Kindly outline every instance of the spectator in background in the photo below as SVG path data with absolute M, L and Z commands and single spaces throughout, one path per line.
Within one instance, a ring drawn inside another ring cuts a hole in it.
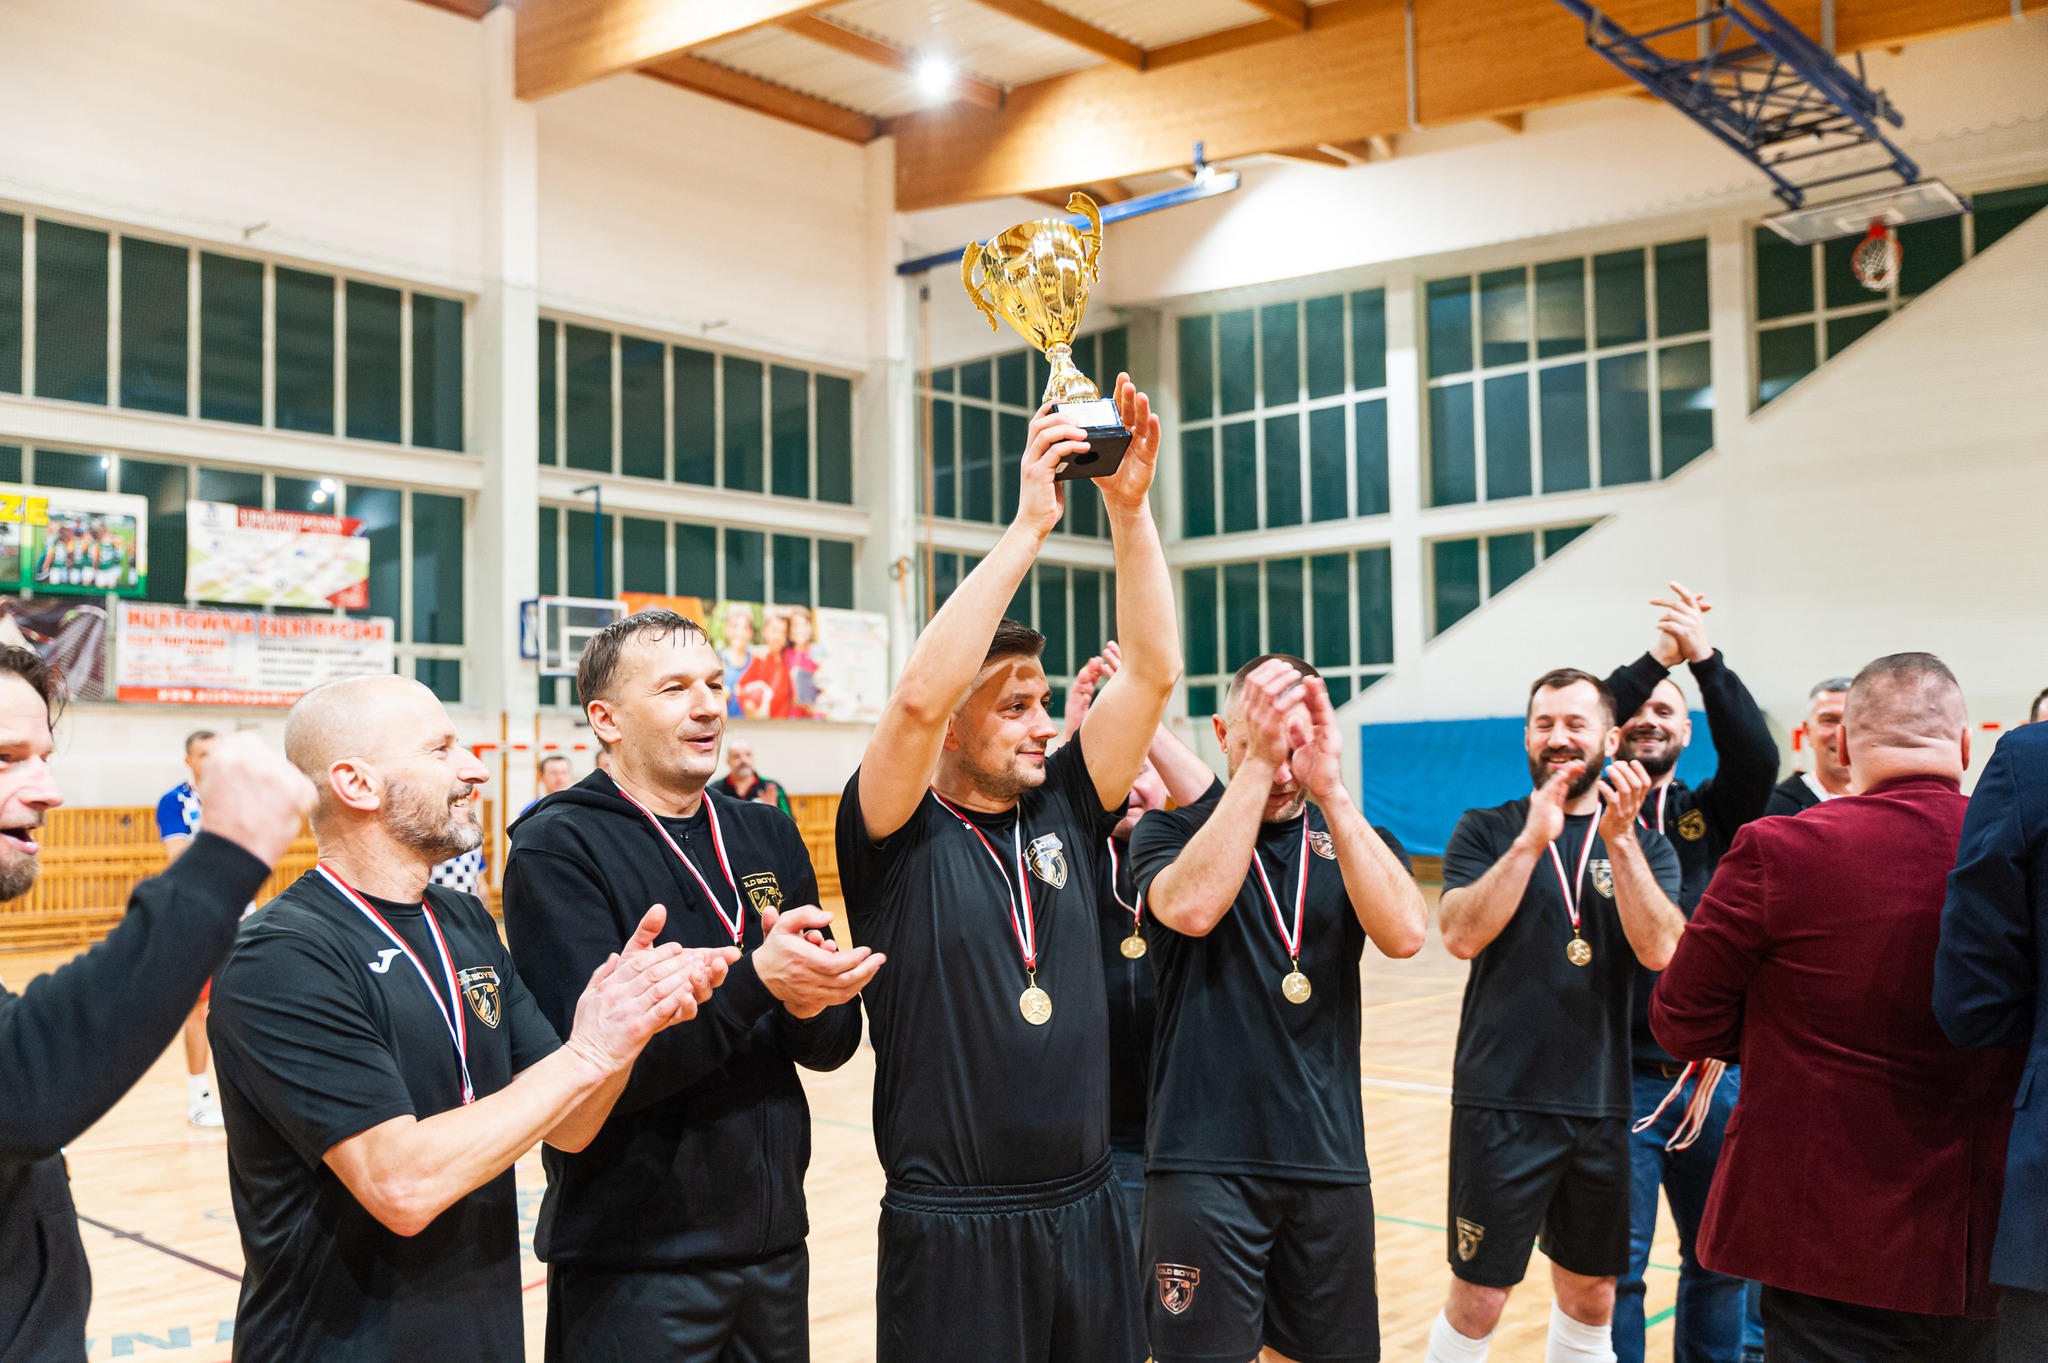
M 791 811 L 785 791 L 779 783 L 760 776 L 754 766 L 751 744 L 743 738 L 732 738 L 726 744 L 727 773 L 722 779 L 712 785 L 712 789 L 731 798 L 773 804 L 787 816 Z
M 772 613 L 767 616 L 762 636 L 762 644 L 740 678 L 741 708 L 746 717 L 757 719 L 785 719 L 790 717 L 793 694 L 791 679 L 784 656 L 789 640 L 789 624 L 787 614 Z
M 522 816 L 543 798 L 566 789 L 572 784 L 573 774 L 570 759 L 563 753 L 550 753 L 542 758 L 539 767 L 540 794 L 521 811 Z
M 2038 723 L 2048 718 L 2048 689 L 2043 689 L 2029 706 L 2027 724 Z
M 187 736 L 184 745 L 184 762 L 191 776 L 162 796 L 155 807 L 159 834 L 169 862 L 175 862 L 192 842 L 200 826 L 201 802 L 197 789 L 205 763 L 217 740 L 215 731 L 200 728 Z M 210 980 L 203 987 L 182 1031 L 188 1081 L 188 1122 L 195 1127 L 213 1129 L 224 1125 L 218 1099 L 209 1082 L 206 1025 Z
M 728 717 L 735 718 L 745 717 L 741 702 L 741 681 L 753 661 L 755 630 L 752 607 L 744 602 L 726 602 L 722 645 L 717 652 L 724 670 Z
M 1819 683 L 1811 689 L 1809 713 L 1801 729 L 1813 756 L 1813 771 L 1796 771 L 1776 786 L 1764 811 L 1766 816 L 1795 814 L 1850 791 L 1848 766 L 1840 747 L 1842 717 L 1851 679 L 1837 676 Z

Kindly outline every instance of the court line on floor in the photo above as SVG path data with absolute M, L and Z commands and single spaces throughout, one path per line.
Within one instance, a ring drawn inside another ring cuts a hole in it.
M 104 1231 L 119 1239 L 129 1240 L 160 1252 L 198 1268 L 206 1270 L 240 1284 L 243 1280 L 241 1274 L 195 1257 L 172 1247 L 153 1240 L 138 1232 L 121 1229 L 81 1213 L 76 1213 L 78 1221 Z

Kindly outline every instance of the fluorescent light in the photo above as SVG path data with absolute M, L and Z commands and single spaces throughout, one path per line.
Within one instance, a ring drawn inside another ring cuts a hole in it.
M 954 64 L 939 56 L 928 56 L 919 62 L 916 73 L 916 79 L 920 89 L 927 97 L 934 99 L 942 98 L 952 93 L 956 75 Z

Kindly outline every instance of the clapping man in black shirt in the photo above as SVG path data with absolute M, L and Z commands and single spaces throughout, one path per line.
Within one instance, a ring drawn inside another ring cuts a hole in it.
M 433 865 L 480 842 L 474 791 L 488 776 L 482 763 L 461 745 L 437 697 L 417 681 L 386 675 L 329 683 L 306 694 L 286 719 L 286 752 L 319 792 L 312 818 L 322 862 L 246 922 L 214 987 L 210 1023 L 226 1120 L 231 1193 L 247 1265 L 235 1325 L 235 1357 L 257 1360 L 520 1360 L 524 1354 L 514 1162 L 539 1140 L 576 1150 L 592 1139 L 624 1086 L 635 1056 L 655 1031 L 692 1015 L 726 969 L 723 957 L 651 945 L 664 917 L 657 904 L 589 977 L 563 1044 L 515 972 L 490 915 L 475 897 L 428 883 Z
M 1368 937 L 1388 957 L 1409 958 L 1423 944 L 1428 913 L 1397 842 L 1365 821 L 1343 784 L 1335 716 L 1321 677 L 1301 658 L 1274 654 L 1245 663 L 1234 678 L 1215 732 L 1228 757 L 1230 784 L 1216 804 L 1146 815 L 1133 840 L 1133 857 L 1155 932 L 1154 953 L 1160 999 L 1141 1262 L 1148 1273 L 1148 1333 L 1156 1363 L 1246 1363 L 1266 1348 L 1299 1363 L 1374 1363 L 1380 1357 L 1371 1197 L 1360 1101 L 1360 960 Z
M 1510 1291 L 1524 1277 L 1532 1243 L 1541 1231 L 1555 1292 L 1546 1363 L 1601 1363 L 1612 1358 L 1610 1327 L 1617 1278 L 1629 1260 L 1630 1023 L 1636 966 L 1659 970 L 1668 963 L 1686 921 L 1670 897 L 1679 889 L 1679 861 L 1664 837 L 1637 824 L 1651 780 L 1636 762 L 1601 770 L 1620 742 L 1611 695 L 1599 678 L 1575 669 L 1558 669 L 1536 680 L 1528 703 L 1525 742 L 1534 794 L 1462 816 L 1445 850 L 1440 920 L 1445 948 L 1471 962 L 1456 1052 L 1449 1162 L 1448 1258 L 1454 1275 L 1449 1300 L 1429 1335 L 1428 1363 L 1480 1363 Z
M 875 1120 L 878 1151 L 889 1181 L 879 1224 L 878 1363 L 1138 1363 L 1145 1355 L 1136 1262 L 1108 1154 L 1109 1021 L 1092 894 L 1105 841 L 1119 820 L 1181 666 L 1171 581 L 1146 498 L 1156 464 L 1159 423 L 1125 376 L 1116 398 L 1132 441 L 1116 474 L 1098 481 L 1115 545 L 1118 619 L 1143 626 L 1124 640 L 1124 666 L 1069 744 L 1045 755 L 1059 728 L 1048 715 L 1041 635 L 1001 616 L 1063 510 L 1056 469 L 1086 448 L 1083 432 L 1046 407 L 1031 423 L 1014 522 L 921 633 L 841 804 L 836 837 L 842 883 L 855 936 L 892 959 L 864 996 L 876 1049 Z
M 793 821 L 774 805 L 708 790 L 726 718 L 725 669 L 700 626 L 677 613 L 650 609 L 614 622 L 590 641 L 579 659 L 578 694 L 609 763 L 514 825 L 505 881 L 505 921 L 512 952 L 544 1015 L 567 1029 L 582 982 L 651 901 L 672 905 L 660 940 L 733 954 L 729 977 L 692 1023 L 652 1040 L 609 1121 L 582 1151 L 544 1150 L 549 1182 L 536 1233 L 536 1252 L 549 1264 L 547 1358 L 564 1361 L 661 1359 L 682 1363 L 799 1363 L 808 1358 L 808 1264 L 803 1180 L 810 1149 L 810 1119 L 797 1066 L 829 1071 L 846 1062 L 860 1042 L 857 994 L 884 961 L 866 950 L 835 952 L 809 855 Z

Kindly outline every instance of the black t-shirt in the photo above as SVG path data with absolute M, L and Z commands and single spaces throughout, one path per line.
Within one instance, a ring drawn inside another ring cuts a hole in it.
M 1044 781 L 1003 814 L 968 814 L 1007 869 L 1000 869 L 975 835 L 929 791 L 906 824 L 878 846 L 868 839 L 860 811 L 858 771 L 848 784 L 838 817 L 837 846 L 842 888 L 855 938 L 890 958 L 863 994 L 877 1057 L 874 1109 L 878 1154 L 890 1180 L 951 1187 L 1030 1184 L 1072 1177 L 1104 1157 L 1108 1147 L 1109 1022 L 1094 910 L 1097 864 L 1123 809 L 1104 809 L 1076 738 L 1047 758 Z M 1053 1000 L 1050 1021 L 1034 1027 L 1019 1011 L 1019 999 L 1029 982 L 1009 913 L 1016 888 L 1012 836 L 1020 820 L 1039 959 L 1035 981 Z
M 1567 816 L 1564 830 L 1553 845 L 1559 861 L 1540 855 L 1517 908 L 1502 932 L 1473 959 L 1466 986 L 1454 1069 L 1453 1104 L 1582 1116 L 1629 1118 L 1632 1112 L 1630 1019 L 1638 961 L 1623 931 L 1613 894 L 1612 869 L 1592 815 Z M 1450 839 L 1442 861 L 1445 892 L 1477 882 L 1508 849 L 1526 823 L 1530 801 L 1527 796 L 1500 806 L 1465 811 Z M 1573 965 L 1566 954 L 1573 930 L 1557 869 L 1572 877 L 1588 836 L 1595 839 L 1580 887 L 1581 931 L 1593 954 L 1588 966 Z M 1657 881 L 1668 896 L 1678 892 L 1680 862 L 1669 843 L 1653 830 L 1639 828 L 1636 836 Z
M 429 1117 L 462 1105 L 460 1068 L 444 1016 L 406 956 L 317 872 L 310 872 L 246 922 L 212 992 L 209 1026 L 226 1122 L 232 1200 L 247 1262 L 235 1330 L 235 1356 L 254 1359 L 521 1359 L 524 1349 L 514 1177 L 509 1170 L 458 1201 L 415 1237 L 397 1236 L 364 1209 L 322 1158 L 332 1146 L 396 1116 Z M 474 897 L 433 886 L 427 892 L 463 992 L 470 1080 L 479 1099 L 498 1091 L 561 1044 L 516 975 L 491 917 Z M 445 1003 L 446 981 L 420 906 L 371 901 L 419 957 Z
M 1309 864 L 1298 965 L 1313 990 L 1305 1004 L 1288 1002 L 1280 982 L 1294 968 L 1257 873 L 1249 870 L 1231 907 L 1206 937 L 1190 937 L 1150 922 L 1159 1003 L 1146 1169 L 1280 1177 L 1349 1183 L 1368 1182 L 1360 1090 L 1361 993 L 1359 964 L 1367 938 L 1348 895 L 1322 813 L 1312 805 L 1294 819 L 1261 825 L 1255 850 L 1290 930 L 1303 856 Z M 1146 889 L 1174 861 L 1215 810 L 1210 804 L 1146 814 L 1132 838 L 1139 885 Z M 1390 832 L 1375 830 L 1406 864 L 1406 853 Z

